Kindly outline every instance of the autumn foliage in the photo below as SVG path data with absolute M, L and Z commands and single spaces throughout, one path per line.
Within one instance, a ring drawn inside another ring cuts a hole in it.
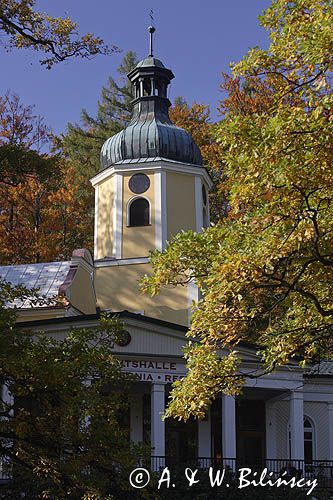
M 75 247 L 91 245 L 92 231 L 92 215 L 90 193 L 77 195 L 77 184 L 80 178 L 73 166 L 58 154 L 44 151 L 51 146 L 51 134 L 41 118 L 35 115 L 32 106 L 23 106 L 16 95 L 8 94 L 0 99 L 0 259 L 2 264 L 37 262 L 68 259 Z M 82 180 L 86 185 L 88 181 Z
M 194 280 L 201 290 L 202 298 L 195 308 L 189 336 L 202 342 L 189 344 L 186 354 L 189 371 L 186 377 L 175 384 L 172 401 L 167 414 L 187 419 L 190 415 L 203 416 L 212 399 L 221 391 L 238 394 L 245 380 L 239 369 L 240 358 L 238 347 L 242 341 L 256 345 L 263 364 L 246 377 L 257 377 L 295 359 L 302 366 L 332 357 L 333 307 L 333 215 L 332 211 L 333 161 L 332 94 L 331 79 L 333 67 L 332 7 L 330 1 L 314 0 L 274 0 L 260 20 L 269 33 L 271 42 L 268 50 L 254 48 L 237 64 L 233 65 L 232 77 L 225 77 L 223 84 L 228 93 L 220 108 L 223 118 L 215 128 L 215 137 L 220 146 L 223 165 L 223 188 L 228 204 L 227 216 L 201 234 L 191 232 L 179 234 L 163 253 L 155 252 L 151 259 L 155 274 L 144 281 L 144 288 L 154 294 L 163 286 Z M 222 348 L 230 354 L 219 358 Z
M 0 24 L 1 44 L 6 50 L 17 49 L 31 49 L 43 55 L 40 63 L 49 69 L 55 64 L 74 57 L 89 58 L 97 54 L 108 54 L 118 49 L 114 46 L 109 47 L 105 45 L 101 38 L 88 33 L 80 37 L 77 31 L 77 23 L 68 16 L 64 18 L 60 17 L 53 17 L 36 9 L 36 0 L 2 0 L 0 3 Z

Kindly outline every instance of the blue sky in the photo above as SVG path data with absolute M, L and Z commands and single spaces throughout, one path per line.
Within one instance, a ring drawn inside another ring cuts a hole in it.
M 190 103 L 194 101 L 211 105 L 213 119 L 217 117 L 216 108 L 221 95 L 219 88 L 221 71 L 228 71 L 229 63 L 241 59 L 250 47 L 257 45 L 266 47 L 268 43 L 267 34 L 259 25 L 257 17 L 269 4 L 269 0 L 139 0 L 94 0 L 40 0 L 36 2 L 39 9 L 55 16 L 69 15 L 76 21 L 82 34 L 88 31 L 100 36 L 108 43 L 117 45 L 122 51 L 134 50 L 140 59 L 148 54 L 148 37 L 146 29 L 149 23 L 149 10 L 153 8 L 157 31 L 155 37 L 155 55 L 163 61 L 166 66 L 172 69 L 175 75 L 170 92 L 170 99 L 180 95 Z M 57 133 L 65 131 L 68 122 L 79 122 L 82 107 L 94 115 L 101 89 L 110 74 L 114 75 L 123 55 L 99 56 L 91 60 L 73 60 L 57 65 L 49 71 L 39 65 L 38 56 L 31 51 L 14 51 L 7 53 L 1 49 L 0 54 L 1 77 L 0 82 L 1 95 L 8 90 L 18 93 L 24 104 L 35 104 L 37 113 L 44 117 L 47 124 Z

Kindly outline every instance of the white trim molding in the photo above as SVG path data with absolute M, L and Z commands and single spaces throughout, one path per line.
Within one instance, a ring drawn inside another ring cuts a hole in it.
M 113 216 L 113 256 L 117 259 L 121 259 L 122 255 L 122 244 L 123 206 L 123 175 L 117 172 L 114 177 L 114 193 Z
M 94 221 L 94 259 L 96 259 L 98 255 L 98 215 L 99 195 L 99 185 L 95 185 L 95 202 Z
M 166 190 L 166 172 L 161 170 L 154 173 L 155 185 L 155 239 L 156 237 L 155 245 L 157 250 L 162 251 L 165 249 L 167 237 L 167 213 Z
M 119 259 L 115 260 L 111 259 L 104 259 L 98 260 L 94 262 L 95 268 L 108 267 L 116 266 L 129 265 L 141 264 L 145 264 L 149 263 L 149 258 L 147 257 L 143 257 L 141 258 Z
M 203 210 L 202 189 L 202 181 L 201 177 L 197 176 L 195 176 L 195 200 L 196 222 L 196 230 L 197 232 L 201 232 L 203 228 L 204 223 L 203 218 Z
M 93 186 L 101 182 L 117 173 L 149 173 L 161 171 L 167 171 L 179 173 L 186 175 L 199 176 L 205 180 L 206 185 L 209 189 L 213 186 L 213 182 L 205 167 L 179 163 L 180 162 L 174 162 L 170 160 L 161 159 L 157 161 L 146 161 L 141 163 L 123 164 L 125 163 L 112 165 L 95 175 L 90 181 Z

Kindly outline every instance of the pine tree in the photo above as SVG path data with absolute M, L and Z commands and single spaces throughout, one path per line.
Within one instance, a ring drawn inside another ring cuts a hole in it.
M 62 137 L 64 153 L 72 160 L 78 171 L 88 179 L 97 173 L 100 168 L 99 158 L 102 145 L 106 139 L 115 134 L 124 128 L 129 120 L 132 107 L 131 102 L 133 99 L 131 85 L 127 78 L 127 74 L 137 63 L 136 53 L 129 51 L 125 55 L 118 69 L 119 77 L 117 81 L 110 75 L 107 86 L 102 87 L 101 98 L 98 102 L 98 108 L 96 118 L 92 117 L 85 109 L 82 110 L 81 117 L 81 125 L 69 123 L 67 133 Z

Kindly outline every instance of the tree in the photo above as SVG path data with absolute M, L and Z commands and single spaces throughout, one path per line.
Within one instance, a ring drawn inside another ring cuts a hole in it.
M 200 234 L 190 232 L 178 235 L 163 253 L 156 252 L 152 254 L 153 275 L 145 279 L 143 288 L 155 294 L 163 284 L 184 284 L 193 278 L 202 291 L 202 298 L 196 306 L 189 335 L 199 340 L 188 346 L 186 352 L 189 374 L 174 386 L 171 403 L 166 414 L 186 419 L 192 414 L 202 418 L 207 407 L 220 390 L 237 395 L 245 379 L 239 371 L 239 344 L 243 341 L 257 345 L 263 368 L 249 376 L 256 377 L 286 363 L 292 358 L 301 359 L 301 365 L 332 356 L 333 280 L 332 202 L 333 194 L 332 105 L 333 101 L 330 83 L 333 61 L 332 57 L 333 37 L 332 30 L 333 12 L 331 0 L 274 0 L 260 19 L 262 25 L 271 33 L 269 50 L 253 49 L 233 68 L 232 90 L 221 108 L 225 114 L 217 128 L 217 139 L 221 145 L 224 168 L 225 190 L 228 197 L 228 214 L 215 226 Z M 224 347 L 229 354 L 220 358 L 218 354 Z
M 51 173 L 56 175 L 57 165 L 59 156 L 55 155 L 51 156 L 47 153 L 50 151 L 52 143 L 52 137 L 50 129 L 45 124 L 42 118 L 34 113 L 34 107 L 30 105 L 27 106 L 23 105 L 18 95 L 14 93 L 7 92 L 2 98 L 0 95 L 0 184 L 11 186 L 15 186 L 26 179 L 27 175 L 37 175 L 42 179 L 47 178 Z M 40 153 L 43 149 L 46 153 Z
M 13 48 L 29 48 L 41 53 L 45 56 L 39 61 L 49 69 L 55 64 L 66 60 L 73 57 L 89 58 L 97 54 L 108 54 L 117 50 L 116 46 L 107 47 L 101 38 L 95 37 L 90 32 L 79 38 L 77 31 L 77 24 L 68 17 L 64 18 L 59 17 L 55 18 L 44 13 L 37 11 L 35 7 L 36 0 L 1 0 L 0 5 L 0 31 L 2 34 L 2 40 L 1 42 L 5 49 L 9 50 Z
M 14 476 L 6 491 L 6 498 L 21 498 L 20 494 L 25 493 L 24 498 L 33 500 L 37 498 L 80 499 L 84 497 L 97 499 L 118 498 L 128 490 L 128 473 L 134 466 L 136 458 L 130 444 L 126 422 L 127 402 L 125 393 L 132 378 L 120 371 L 120 364 L 113 354 L 114 345 L 121 340 L 125 333 L 122 325 L 116 318 L 102 317 L 99 327 L 94 329 L 72 328 L 64 340 L 43 333 L 33 332 L 17 327 L 15 309 L 8 309 L 8 303 L 18 303 L 28 297 L 31 302 L 45 303 L 36 291 L 27 290 L 23 286 L 12 288 L 6 283 L 0 282 L 0 380 L 7 390 L 1 392 L 0 407 L 0 452 L 2 460 L 7 462 L 7 472 Z
M 175 99 L 173 106 L 170 109 L 170 118 L 175 124 L 189 132 L 200 149 L 204 163 L 214 181 L 214 187 L 210 195 L 210 211 L 211 219 L 215 222 L 224 214 L 225 196 L 222 186 L 223 173 L 221 157 L 221 146 L 217 141 L 215 135 L 215 124 L 211 123 L 209 106 L 201 104 L 195 103 L 190 106 L 180 97 Z
M 96 174 L 100 169 L 100 153 L 103 143 L 111 136 L 115 134 L 124 128 L 129 120 L 132 108 L 131 103 L 133 99 L 131 85 L 127 78 L 127 74 L 137 63 L 137 59 L 135 53 L 130 51 L 126 53 L 118 69 L 119 78 L 118 82 L 110 75 L 107 86 L 102 88 L 101 99 L 98 103 L 97 114 L 95 118 L 89 115 L 85 109 L 82 110 L 81 117 L 82 125 L 69 123 L 67 133 L 62 138 L 62 142 L 64 154 L 71 159 L 80 174 L 82 174 L 87 180 Z
M 0 98 L 0 260 L 3 264 L 22 263 L 69 259 L 75 247 L 92 247 L 92 209 L 90 192 L 77 194 L 76 186 L 79 181 L 84 182 L 71 164 L 58 154 L 49 152 L 52 148 L 52 139 L 50 131 L 41 118 L 35 115 L 33 106 L 23 106 L 17 95 L 8 93 L 4 98 Z
M 93 216 L 93 209 L 90 205 L 90 193 L 76 193 L 76 184 L 78 180 L 77 172 L 70 164 L 62 159 L 57 159 L 56 170 L 49 172 L 49 176 L 34 174 L 26 174 L 25 179 L 11 185 L 9 180 L 4 184 L 0 182 L 1 209 L 0 214 L 0 261 L 4 264 L 15 264 L 70 259 L 73 249 L 82 247 L 93 248 L 92 220 Z

